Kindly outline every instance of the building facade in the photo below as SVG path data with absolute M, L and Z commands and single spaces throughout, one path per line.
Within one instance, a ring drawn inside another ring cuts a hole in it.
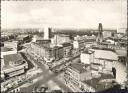
M 90 49 L 94 51 L 94 63 L 96 63 L 102 65 L 102 69 L 108 71 L 112 71 L 112 67 L 115 67 L 116 62 L 117 64 L 118 58 L 118 57 L 116 53 L 111 51 L 99 49 Z
M 111 81 L 115 81 L 115 80 L 114 76 L 110 73 L 106 73 L 108 74 L 101 72 L 99 71 L 101 70 L 97 70 L 99 66 L 99 64 L 97 67 L 97 64 L 86 64 L 79 62 L 75 63 L 73 63 L 68 67 L 64 73 L 64 79 L 65 85 L 69 87 L 73 92 L 96 92 L 104 90 L 112 87 L 113 86 L 111 82 L 113 82 Z M 110 82 L 103 82 L 107 80 L 110 81 Z M 95 70 L 95 74 L 94 72 Z M 95 68 L 92 68 L 93 67 Z
M 87 51 L 82 52 L 80 56 L 81 62 L 85 64 L 90 64 L 94 62 L 94 51 L 90 51 L 86 50 Z
M 44 39 L 49 40 L 51 38 L 52 32 L 52 28 L 46 27 L 44 29 Z
M 86 65 L 82 63 L 74 63 L 70 65 L 66 70 L 64 74 L 64 76 L 65 84 L 69 87 L 75 92 L 81 92 L 82 91 L 81 88 L 81 81 L 90 79 L 91 78 L 91 74 L 90 67 L 89 65 Z
M 59 59 L 63 58 L 64 52 L 63 51 L 63 47 L 57 46 L 50 46 L 49 44 L 47 45 L 48 44 L 36 43 L 32 43 L 30 47 L 30 49 L 33 55 L 34 55 L 43 59 L 47 62 L 51 62 L 55 60 L 61 60 Z
M 73 47 L 71 43 L 64 43 L 62 44 L 63 48 L 64 56 L 65 59 L 69 59 L 72 55 L 72 51 Z

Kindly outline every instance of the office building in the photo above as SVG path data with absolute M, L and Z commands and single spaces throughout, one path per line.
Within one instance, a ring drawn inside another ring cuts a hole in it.
M 52 28 L 46 27 L 44 29 L 44 39 L 46 39 L 46 40 L 51 38 L 52 30 Z

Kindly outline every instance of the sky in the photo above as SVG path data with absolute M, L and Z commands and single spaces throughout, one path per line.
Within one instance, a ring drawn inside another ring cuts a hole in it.
M 96 28 L 98 27 L 98 23 L 102 23 L 104 28 L 126 28 L 127 24 L 126 25 L 127 21 L 126 19 L 127 17 L 127 0 L 102 0 L 88 1 L 84 0 L 82 1 L 78 0 L 74 1 L 70 0 L 72 1 L 48 1 L 42 0 L 44 1 L 1 1 L 1 27 L 4 28 L 41 28 L 45 26 L 55 27 L 62 28 L 62 27 L 67 28 Z

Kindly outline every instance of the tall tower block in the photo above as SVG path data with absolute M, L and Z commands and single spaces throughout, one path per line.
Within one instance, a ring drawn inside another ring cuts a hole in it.
M 98 33 L 96 41 L 99 43 L 101 43 L 103 40 L 103 28 L 101 23 L 99 23 L 98 29 Z
M 46 39 L 46 40 L 51 38 L 51 28 L 47 27 L 45 27 L 44 30 L 44 39 Z

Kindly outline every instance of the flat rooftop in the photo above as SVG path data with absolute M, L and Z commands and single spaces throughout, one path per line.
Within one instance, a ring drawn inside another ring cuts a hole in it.
M 3 68 L 3 69 L 7 69 L 12 68 L 12 65 L 9 64 L 13 64 L 17 66 L 18 65 L 20 65 L 24 63 L 25 62 L 26 62 L 21 55 L 22 54 L 17 53 L 19 54 L 15 54 L 5 55 L 3 56 L 4 60 L 4 64 L 5 64 Z
M 2 47 L 1 48 L 1 52 L 3 52 L 12 51 L 13 49 L 12 48 Z
M 94 51 L 95 58 L 108 60 L 117 61 L 118 59 L 118 55 L 114 52 L 105 50 L 97 49 L 89 49 L 93 51 Z
M 83 72 L 87 71 L 86 68 L 86 67 L 90 66 L 88 64 L 84 64 L 79 62 L 75 63 L 73 63 L 68 67 L 71 68 L 79 72 L 79 73 L 83 73 Z
M 113 75 L 109 74 L 106 74 L 102 73 L 100 77 L 96 78 L 95 77 L 90 80 L 83 81 L 83 83 L 84 83 L 90 86 L 96 90 L 97 91 L 101 91 L 105 89 L 111 88 L 113 84 L 112 85 L 112 80 L 114 80 L 114 79 Z M 104 80 L 108 80 L 109 81 L 104 81 Z

